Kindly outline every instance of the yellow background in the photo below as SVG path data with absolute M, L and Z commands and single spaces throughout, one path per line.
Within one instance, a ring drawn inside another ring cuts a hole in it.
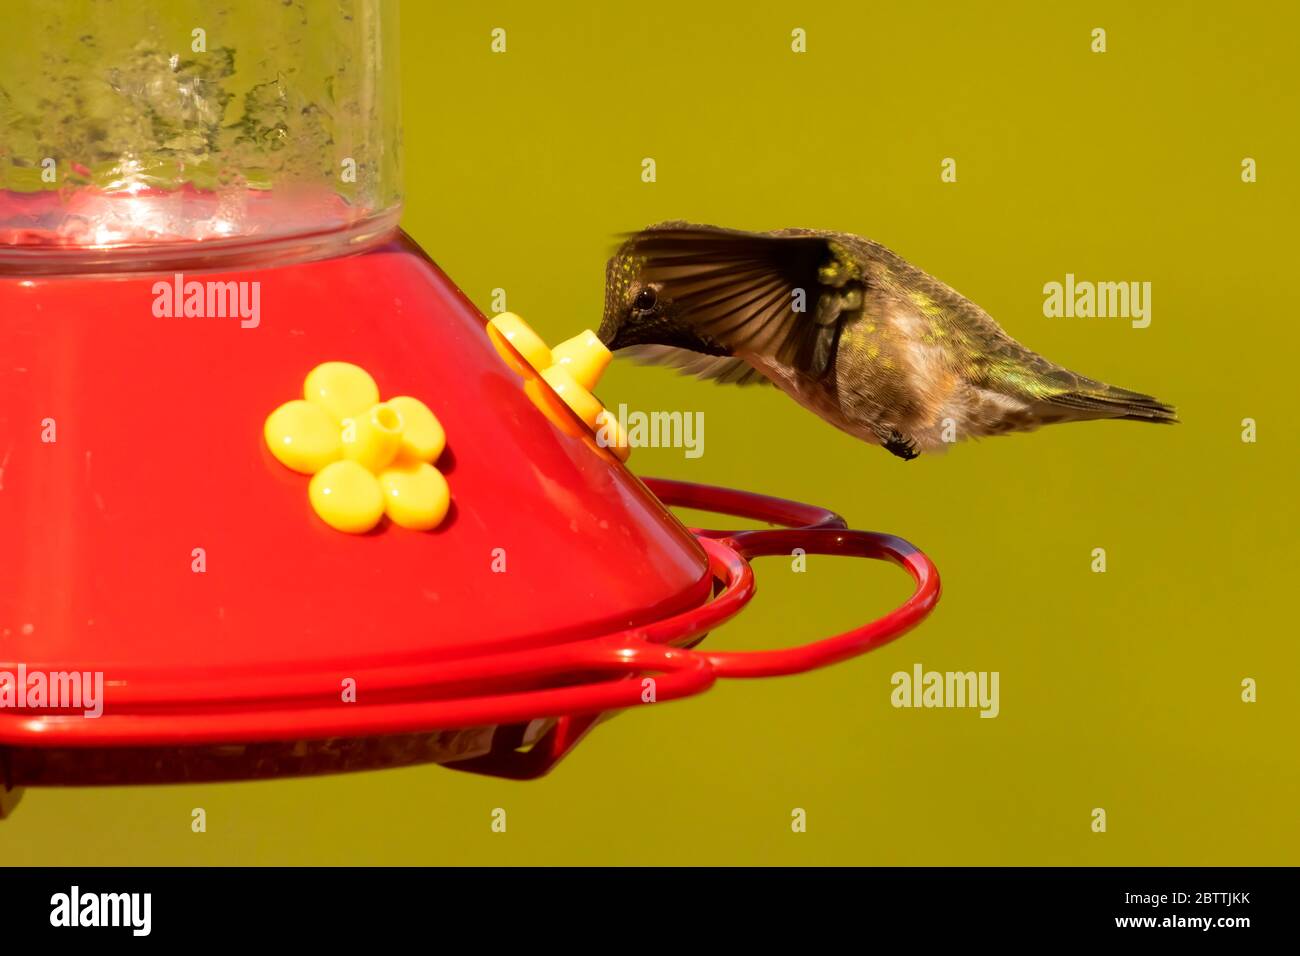
M 408 229 L 485 311 L 495 287 L 552 342 L 600 321 L 603 263 L 615 234 L 670 217 L 755 229 L 800 225 L 852 231 L 879 240 L 979 303 L 1025 344 L 1080 372 L 1175 402 L 1185 423 L 1173 429 L 1101 422 L 982 442 L 906 464 L 818 422 L 774 390 L 731 390 L 617 362 L 600 387 L 604 399 L 636 408 L 705 411 L 705 456 L 689 462 L 678 449 L 638 449 L 635 471 L 737 486 L 835 507 L 856 527 L 897 532 L 930 552 L 946 586 L 934 617 L 905 639 L 857 661 L 800 677 L 721 685 L 698 699 L 630 712 L 601 727 L 545 780 L 515 784 L 427 767 L 329 778 L 214 786 L 31 791 L 0 831 L 4 863 L 815 864 L 1299 864 L 1295 609 L 1295 278 L 1297 103 L 1295 4 L 1131 3 L 655 3 L 406 3 L 402 37 Z M 832 633 L 882 612 L 907 594 L 906 577 L 883 565 L 813 557 L 804 575 L 779 558 L 759 561 L 760 596 L 709 647 L 776 648 Z M 928 669 L 1000 671 L 1001 716 L 983 721 L 971 710 L 893 710 L 889 676 L 918 662 Z M 1070 272 L 1080 279 L 1152 282 L 1153 324 L 1140 331 L 1117 319 L 1044 319 L 1042 286 Z M 207 809 L 208 833 L 190 833 L 190 808 Z M 508 30 L 508 53 L 490 53 L 491 28 Z M 958 183 L 940 183 L 941 158 L 957 159 Z M 1240 701 L 1242 678 L 1258 680 L 1259 703 Z M 1107 29 L 1108 52 L 1089 52 L 1092 28 Z M 792 28 L 807 29 L 808 53 L 790 52 Z M 1107 809 L 1108 833 L 1090 831 L 1092 808 Z M 1258 443 L 1240 441 L 1244 417 L 1258 420 Z M 641 158 L 657 160 L 658 182 L 641 182 Z M 1259 182 L 1242 183 L 1240 162 L 1257 159 Z M 807 833 L 791 833 L 792 808 L 807 810 Z M 1090 572 L 1095 547 L 1107 549 L 1109 571 Z M 495 807 L 508 811 L 507 833 L 490 832 Z

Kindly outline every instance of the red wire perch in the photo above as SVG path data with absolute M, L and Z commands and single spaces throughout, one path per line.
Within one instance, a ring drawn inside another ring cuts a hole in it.
M 904 634 L 931 613 L 940 596 L 940 577 L 931 559 L 907 541 L 890 535 L 849 530 L 840 516 L 826 509 L 754 493 L 665 479 L 645 478 L 644 483 L 668 506 L 689 508 L 774 523 L 799 526 L 773 530 L 730 531 L 694 529 L 708 557 L 720 593 L 707 604 L 644 628 L 629 643 L 679 641 L 697 637 L 738 613 L 755 593 L 754 576 L 748 560 L 753 557 L 789 553 L 796 547 L 811 553 L 889 560 L 904 567 L 915 580 L 915 591 L 903 605 L 883 617 L 846 632 L 800 647 L 772 651 L 706 652 L 682 649 L 682 653 L 707 661 L 708 671 L 715 677 L 748 678 L 792 674 L 831 664 L 874 649 Z M 562 716 L 535 746 L 525 752 L 502 746 L 488 755 L 449 765 L 457 769 L 517 779 L 535 778 L 548 772 L 603 718 L 599 713 L 574 713 Z
M 696 651 L 707 657 L 718 677 L 747 678 L 794 674 L 835 663 L 869 651 L 900 637 L 931 613 L 941 594 L 939 572 L 928 556 L 906 540 L 889 534 L 849 530 L 840 515 L 819 507 L 743 491 L 663 479 L 648 479 L 644 482 L 666 505 L 697 509 L 795 527 L 767 530 L 696 530 L 703 543 L 721 545 L 737 555 L 747 567 L 750 558 L 790 553 L 799 548 L 806 553 L 888 560 L 906 569 L 916 583 L 913 593 L 905 603 L 888 614 L 849 631 L 802 646 L 770 651 Z M 749 586 L 744 601 L 752 597 L 753 586 Z M 730 588 L 718 600 L 729 597 Z

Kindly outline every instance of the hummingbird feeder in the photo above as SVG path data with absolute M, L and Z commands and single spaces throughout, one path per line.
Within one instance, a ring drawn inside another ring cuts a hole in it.
M 2 61 L 13 130 L 0 150 L 0 720 L 0 790 L 47 785 L 239 779 L 428 763 L 520 779 L 545 773 L 606 715 L 699 694 L 719 679 L 791 675 L 865 653 L 902 634 L 927 616 L 939 597 L 939 575 L 925 554 L 894 536 L 851 530 L 834 512 L 761 494 L 637 476 L 625 462 L 630 451 L 593 392 L 605 358 L 586 335 L 550 349 L 516 316 L 489 323 L 464 294 L 397 226 L 400 200 L 394 2 L 360 0 L 318 11 L 238 2 L 226 27 L 210 26 L 203 56 L 167 6 L 127 1 L 94 22 L 64 23 L 47 4 L 20 19 L 29 47 L 60 55 Z M 884 618 L 783 651 L 701 650 L 705 634 L 739 614 L 756 590 L 750 559 L 793 552 L 889 560 L 912 575 L 915 593 Z M 740 531 L 685 528 L 669 508 L 699 509 L 779 527 Z M 44 127 L 59 140 L 52 183 L 42 178 Z M 131 7 L 130 30 L 112 18 Z

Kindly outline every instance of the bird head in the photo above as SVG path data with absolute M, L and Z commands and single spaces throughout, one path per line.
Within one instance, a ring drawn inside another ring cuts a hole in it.
M 607 263 L 604 312 L 598 335 L 607 348 L 614 350 L 643 345 L 669 346 L 712 355 L 727 355 L 730 351 L 694 326 L 689 303 L 675 298 L 661 262 L 652 263 L 643 248 L 647 236 L 664 227 L 652 227 L 628 240 Z

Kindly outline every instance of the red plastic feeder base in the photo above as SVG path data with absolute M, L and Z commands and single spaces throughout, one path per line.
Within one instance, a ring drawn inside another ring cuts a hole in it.
M 786 526 L 774 529 L 733 531 L 692 529 L 708 556 L 714 584 L 711 601 L 650 624 L 593 639 L 443 663 L 419 678 L 420 694 L 407 700 L 367 705 L 366 734 L 347 733 L 347 725 L 332 726 L 329 715 L 302 709 L 225 711 L 219 723 L 226 741 L 206 739 L 210 713 L 133 715 L 135 737 L 148 742 L 152 721 L 167 723 L 167 746 L 123 742 L 121 727 L 106 728 L 109 738 L 96 740 L 93 721 L 77 721 L 75 735 L 48 734 L 41 745 L 0 747 L 0 771 L 10 807 L 20 786 L 210 781 L 315 774 L 430 763 L 518 780 L 544 775 L 609 712 L 644 705 L 643 678 L 655 674 L 655 703 L 706 691 L 718 678 L 754 678 L 804 672 L 868 652 L 904 634 L 928 615 L 940 597 L 939 573 L 928 557 L 908 542 L 891 535 L 849 530 L 839 515 L 817 507 L 751 493 L 663 479 L 645 479 L 645 484 L 667 505 L 719 513 Z M 797 647 L 764 651 L 702 651 L 694 649 L 710 630 L 735 616 L 756 593 L 750 558 L 790 553 L 797 548 L 806 553 L 890 560 L 907 570 L 916 583 L 912 596 L 892 612 L 852 630 Z M 498 686 L 496 693 L 458 696 L 454 689 L 469 682 Z M 184 722 L 193 722 L 187 743 Z

